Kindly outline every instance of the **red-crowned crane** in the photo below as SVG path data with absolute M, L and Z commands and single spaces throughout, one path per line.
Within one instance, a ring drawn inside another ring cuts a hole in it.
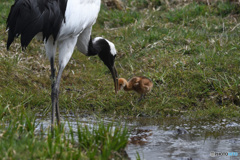
M 41 37 L 44 42 L 46 54 L 50 61 L 51 71 L 51 96 L 52 104 L 51 127 L 53 128 L 55 121 L 55 114 L 56 114 L 58 125 L 60 122 L 60 115 L 58 102 L 60 82 L 62 73 L 65 67 L 68 63 L 76 45 L 80 52 L 88 56 L 98 55 L 111 72 L 115 87 L 115 91 L 117 94 L 117 88 L 118 84 L 117 77 L 117 72 L 114 66 L 114 63 L 116 55 L 116 50 L 113 43 L 101 37 L 99 37 L 92 39 L 91 36 L 92 27 L 96 21 L 100 10 L 101 0 L 15 0 L 15 2 L 12 6 L 7 21 L 7 27 L 8 33 L 7 48 L 8 50 L 15 37 L 21 36 L 21 45 L 23 49 L 27 47 L 31 40 L 36 36 Z M 59 69 L 55 80 L 55 72 L 54 63 L 56 50 L 57 46 L 59 49 Z

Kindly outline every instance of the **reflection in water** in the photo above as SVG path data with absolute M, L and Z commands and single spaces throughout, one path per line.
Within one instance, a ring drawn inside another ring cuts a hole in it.
M 224 159 L 240 159 L 240 122 L 236 121 L 229 121 L 224 119 L 220 121 L 201 121 L 195 122 L 186 120 L 172 119 L 163 120 L 141 119 L 136 120 L 120 122 L 128 126 L 130 133 L 130 137 L 128 146 L 126 150 L 131 159 L 136 159 L 137 152 L 140 155 L 141 159 L 151 160 L 160 159 L 189 160 Z M 70 124 L 72 128 L 77 131 L 77 125 L 80 123 L 92 127 L 99 122 L 99 119 L 92 117 L 88 117 L 77 119 L 72 116 L 65 116 L 65 128 L 67 131 Z M 38 126 L 36 132 L 49 128 L 50 120 L 41 118 L 37 119 Z M 218 152 L 238 152 L 239 156 L 226 156 L 211 158 L 210 155 L 211 151 Z M 111 119 L 103 119 L 104 123 L 112 123 Z M 117 126 L 120 123 L 115 120 Z

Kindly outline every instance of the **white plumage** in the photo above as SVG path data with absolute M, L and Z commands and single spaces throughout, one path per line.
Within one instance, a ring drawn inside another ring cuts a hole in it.
M 62 60 L 64 62 L 63 66 L 67 64 L 69 59 L 70 58 L 72 53 L 71 48 L 74 48 L 77 42 L 77 44 L 78 50 L 82 53 L 86 55 L 87 55 L 88 49 L 88 45 L 90 38 L 92 27 L 95 23 L 99 12 L 100 10 L 100 5 L 101 1 L 99 0 L 68 0 L 68 1 L 65 13 L 66 22 L 62 22 L 62 26 L 61 26 L 57 40 L 58 44 L 64 45 L 64 42 L 66 42 L 65 46 L 60 47 L 59 50 L 59 64 Z M 50 51 L 53 46 L 54 45 L 52 41 L 47 41 L 46 49 L 47 51 L 50 46 Z M 49 54 L 47 54 L 50 59 L 54 53 L 55 55 L 55 50 L 53 54 L 53 52 Z M 69 50 L 69 52 L 65 52 L 61 54 L 61 49 L 64 50 Z M 71 55 L 66 55 L 66 54 L 70 54 Z M 55 45 L 57 45 L 56 42 Z

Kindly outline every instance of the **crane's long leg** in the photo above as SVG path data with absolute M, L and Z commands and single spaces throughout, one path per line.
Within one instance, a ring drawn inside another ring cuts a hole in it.
M 54 92 L 52 91 L 54 91 L 55 81 L 55 72 L 54 63 L 54 59 L 53 56 L 50 60 L 51 72 L 51 88 L 52 92 L 51 92 L 52 108 L 51 123 L 51 128 L 53 132 L 53 126 L 55 123 L 55 102 L 56 104 L 55 100 L 56 102 L 55 98 L 56 100 L 55 96 L 56 96 Z
M 48 57 L 50 61 L 51 71 L 51 77 L 50 75 L 51 83 L 51 97 L 52 105 L 51 122 L 51 129 L 53 133 L 53 127 L 55 123 L 55 111 L 56 101 L 55 103 L 56 99 L 56 94 L 53 92 L 56 81 L 55 78 L 55 70 L 54 63 L 55 55 L 56 51 L 57 43 L 53 43 L 53 38 L 51 37 L 49 37 L 48 41 L 45 41 L 45 44 L 46 54 Z
M 59 101 L 58 103 L 59 95 L 59 91 L 61 78 L 63 71 L 65 67 L 69 61 L 71 57 L 75 46 L 77 41 L 77 36 L 72 36 L 74 37 L 69 37 L 69 38 L 62 41 L 59 41 L 59 67 L 58 74 L 57 76 L 55 85 L 53 89 L 54 98 L 53 109 L 55 105 L 55 107 L 56 111 L 57 123 L 60 124 L 60 118 Z M 54 117 L 54 112 L 53 115 Z
M 60 84 L 62 73 L 64 69 L 64 67 L 60 66 L 59 67 L 58 73 L 54 89 L 54 91 L 56 94 L 56 102 L 55 106 L 56 108 L 56 112 L 57 122 L 59 126 L 60 124 L 60 115 L 59 104 L 58 100 L 59 102 L 59 92 Z
M 58 74 L 56 80 L 54 78 L 55 73 L 54 64 L 52 68 L 52 62 L 51 65 L 51 70 L 52 76 L 51 74 L 52 84 L 52 91 L 51 95 L 52 101 L 52 118 L 51 122 L 52 126 L 51 128 L 53 133 L 53 127 L 55 123 L 55 115 L 56 113 L 57 120 L 57 124 L 60 125 L 60 117 L 59 104 L 58 106 L 59 102 L 58 103 L 59 99 L 59 92 L 61 76 L 64 69 L 64 67 L 59 66 Z
M 61 77 L 63 70 L 61 67 L 59 69 L 57 78 L 55 81 L 55 74 L 54 61 L 52 57 L 50 61 L 51 69 L 51 83 L 52 81 L 51 87 L 52 91 L 51 95 L 52 103 L 52 118 L 51 123 L 52 121 L 52 127 L 55 123 L 55 112 L 56 114 L 58 126 L 60 123 L 60 117 L 59 104 L 58 99 L 59 101 L 59 89 Z
M 55 79 L 54 57 L 55 55 L 57 43 L 53 43 L 53 39 L 50 37 L 48 41 L 45 44 L 46 53 L 50 60 L 51 70 L 51 87 L 52 91 L 51 93 L 52 105 L 51 124 L 51 129 L 53 133 L 53 128 L 55 124 L 55 114 L 57 118 L 57 123 L 60 124 L 60 120 L 59 101 L 58 103 L 59 96 L 59 92 L 61 77 L 64 69 L 71 57 L 75 46 L 77 41 L 77 36 L 73 36 L 58 42 L 59 46 L 59 68 L 57 78 Z

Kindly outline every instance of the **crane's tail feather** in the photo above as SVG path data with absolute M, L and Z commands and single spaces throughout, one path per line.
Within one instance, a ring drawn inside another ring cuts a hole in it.
M 47 40 L 52 35 L 55 41 L 59 32 L 62 22 L 65 21 L 65 15 L 67 0 L 50 0 L 52 1 L 46 0 L 15 0 L 15 2 L 12 6 L 7 20 L 7 27 L 8 33 L 7 48 L 8 50 L 15 37 L 21 36 L 21 44 L 22 48 L 26 48 L 35 35 L 42 31 L 43 40 Z

